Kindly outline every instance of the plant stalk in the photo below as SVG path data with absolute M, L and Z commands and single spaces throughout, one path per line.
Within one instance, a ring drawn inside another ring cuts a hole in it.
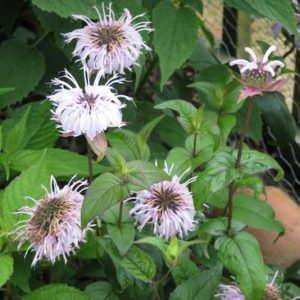
M 237 169 L 240 167 L 241 157 L 242 159 L 243 146 L 244 142 L 250 123 L 254 107 L 255 102 L 254 98 L 249 98 L 249 103 L 247 111 L 242 130 L 241 135 L 239 140 L 238 151 L 236 160 L 234 168 Z M 226 231 L 229 236 L 231 233 L 232 224 L 233 208 L 233 198 L 236 188 L 234 182 L 231 182 L 228 188 L 228 201 L 225 209 L 225 213 L 226 213 L 228 209 L 228 218 L 227 229 Z

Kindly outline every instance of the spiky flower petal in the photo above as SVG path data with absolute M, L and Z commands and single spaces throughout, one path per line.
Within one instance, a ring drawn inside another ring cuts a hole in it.
M 117 83 L 122 84 L 124 80 L 115 75 L 103 85 L 100 85 L 101 73 L 96 74 L 93 84 L 90 83 L 89 71 L 84 67 L 84 88 L 81 88 L 74 77 L 66 70 L 63 76 L 52 81 L 52 84 L 58 87 L 48 98 L 54 105 L 53 115 L 53 119 L 60 123 L 58 126 L 61 130 L 62 134 L 66 136 L 73 136 L 86 135 L 88 139 L 92 140 L 100 133 L 111 127 L 119 127 L 123 126 L 121 109 L 126 106 L 120 99 L 131 100 L 131 98 L 124 95 L 118 95 L 111 85 Z
M 135 197 L 133 197 L 135 204 L 133 208 L 129 212 L 130 215 L 134 217 L 139 225 L 138 229 L 142 230 L 146 224 L 152 224 L 154 233 L 156 235 L 168 239 L 178 234 L 181 238 L 189 232 L 195 229 L 195 225 L 196 223 L 194 219 L 196 213 L 193 202 L 192 193 L 188 190 L 187 186 L 197 178 L 194 177 L 188 180 L 184 183 L 179 183 L 182 177 L 174 176 L 171 181 L 162 181 L 154 184 L 147 190 L 143 190 L 137 193 Z
M 102 14 L 96 8 L 99 18 L 98 22 L 94 22 L 86 16 L 74 16 L 75 19 L 81 20 L 87 24 L 81 29 L 77 29 L 64 35 L 66 43 L 77 40 L 73 55 L 79 58 L 81 62 L 89 68 L 95 70 L 99 70 L 104 73 L 110 73 L 117 72 L 122 74 L 127 69 L 131 69 L 132 66 L 136 65 L 142 49 L 151 50 L 144 42 L 140 33 L 142 31 L 153 31 L 149 27 L 149 22 L 143 22 L 133 23 L 144 14 L 133 17 L 126 8 L 120 18 L 116 19 L 110 4 L 107 10 L 102 4 Z
M 271 45 L 264 55 L 262 59 L 258 59 L 252 48 L 246 47 L 245 50 L 251 57 L 253 61 L 249 61 L 244 59 L 237 59 L 230 62 L 230 66 L 238 65 L 240 72 L 242 76 L 242 80 L 244 84 L 244 88 L 241 94 L 241 100 L 247 97 L 252 97 L 263 93 L 269 91 L 275 91 L 282 87 L 286 82 L 286 80 L 273 80 L 276 74 L 276 70 L 278 67 L 282 68 L 284 67 L 284 63 L 278 60 L 268 61 L 270 54 L 276 50 L 276 45 Z
M 23 220 L 19 222 L 15 232 L 19 241 L 18 250 L 27 240 L 30 244 L 25 255 L 27 254 L 29 250 L 34 251 L 35 255 L 32 264 L 33 267 L 39 260 L 45 259 L 54 263 L 61 255 L 66 263 L 67 261 L 67 256 L 74 252 L 79 246 L 79 242 L 85 242 L 86 232 L 91 229 L 91 225 L 87 225 L 83 230 L 81 227 L 81 209 L 84 197 L 81 193 L 87 188 L 87 181 L 83 180 L 73 181 L 73 177 L 67 185 L 60 189 L 55 178 L 51 176 L 50 184 L 51 188 L 49 193 L 47 189 L 44 197 L 38 201 L 28 197 L 36 203 L 33 207 L 25 206 L 19 209 L 18 214 L 24 214 L 29 216 L 29 219 Z

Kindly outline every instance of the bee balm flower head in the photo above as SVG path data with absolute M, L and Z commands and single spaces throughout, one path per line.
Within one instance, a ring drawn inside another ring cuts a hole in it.
M 244 87 L 240 97 L 241 100 L 247 97 L 251 97 L 267 92 L 275 91 L 282 87 L 287 81 L 281 79 L 277 80 L 273 79 L 276 74 L 276 68 L 279 67 L 281 68 L 285 66 L 281 61 L 277 60 L 272 61 L 268 61 L 270 54 L 276 50 L 276 46 L 272 45 L 265 53 L 262 59 L 258 59 L 254 51 L 250 48 L 246 46 L 245 51 L 251 56 L 252 60 L 250 63 L 248 60 L 242 59 L 237 59 L 230 62 L 230 66 L 238 65 L 240 69 L 241 74 Z
M 189 232 L 195 229 L 195 223 L 194 218 L 196 213 L 191 192 L 188 190 L 187 185 L 194 181 L 196 178 L 194 177 L 188 180 L 184 183 L 179 183 L 184 174 L 180 177 L 174 176 L 171 181 L 162 181 L 154 184 L 147 190 L 143 190 L 137 193 L 133 198 L 135 201 L 135 205 L 129 212 L 136 220 L 140 224 L 138 228 L 141 231 L 146 224 L 152 224 L 155 235 L 163 237 L 167 239 L 178 234 L 181 238 Z
M 94 140 L 98 134 L 111 127 L 119 127 L 123 126 L 121 109 L 126 106 L 119 100 L 122 98 L 128 100 L 132 99 L 124 95 L 118 95 L 112 86 L 115 83 L 123 83 L 124 80 L 115 75 L 103 85 L 100 85 L 101 74 L 98 72 L 92 85 L 90 82 L 88 69 L 84 68 L 84 88 L 81 88 L 74 77 L 66 70 L 63 76 L 52 81 L 52 84 L 57 87 L 52 95 L 47 97 L 54 104 L 53 115 L 53 119 L 59 123 L 58 127 L 60 128 L 63 135 L 68 136 L 75 136 L 84 135 L 90 140 Z
M 46 195 L 38 201 L 28 197 L 36 203 L 33 207 L 24 206 L 16 213 L 29 215 L 29 219 L 18 222 L 19 227 L 16 228 L 17 239 L 20 240 L 19 248 L 27 241 L 31 244 L 25 253 L 27 254 L 29 250 L 36 252 L 32 263 L 33 267 L 39 261 L 43 259 L 50 260 L 53 264 L 61 255 L 66 263 L 67 256 L 75 251 L 79 246 L 79 242 L 85 241 L 86 232 L 91 228 L 89 224 L 82 230 L 80 218 L 81 214 L 81 208 L 84 197 L 81 193 L 87 188 L 87 182 L 81 180 L 73 182 L 72 180 L 60 190 L 54 177 L 52 175 L 51 180 L 51 189 L 49 193 L 46 189 Z
M 149 27 L 149 22 L 143 22 L 133 23 L 144 14 L 133 17 L 126 8 L 120 18 L 116 19 L 110 3 L 107 12 L 103 4 L 101 14 L 96 8 L 99 18 L 98 22 L 94 22 L 86 16 L 74 16 L 74 18 L 84 21 L 87 24 L 81 29 L 77 29 L 64 35 L 66 43 L 77 40 L 73 55 L 79 58 L 81 62 L 89 68 L 95 70 L 99 70 L 104 73 L 110 73 L 117 72 L 122 74 L 127 69 L 131 69 L 132 66 L 136 65 L 142 49 L 151 50 L 144 42 L 140 33 L 142 31 L 153 31 Z
M 228 285 L 220 284 L 219 289 L 220 289 L 220 293 L 219 293 L 214 296 L 218 299 L 223 300 L 246 300 L 246 298 L 242 293 L 237 285 L 233 284 L 232 285 Z

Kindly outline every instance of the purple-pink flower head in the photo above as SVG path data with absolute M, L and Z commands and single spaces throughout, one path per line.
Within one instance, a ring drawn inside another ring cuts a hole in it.
M 66 43 L 77 40 L 73 55 L 79 58 L 82 63 L 92 70 L 99 70 L 104 73 L 112 73 L 117 72 L 122 74 L 126 69 L 130 70 L 132 66 L 136 65 L 142 49 L 151 50 L 144 42 L 140 32 L 143 31 L 153 31 L 149 27 L 149 22 L 140 21 L 134 24 L 135 20 L 143 16 L 143 14 L 133 17 L 126 8 L 120 18 L 116 19 L 110 4 L 106 11 L 103 3 L 101 14 L 96 8 L 99 18 L 98 22 L 94 22 L 86 16 L 74 16 L 75 19 L 81 20 L 87 24 L 81 29 L 77 29 L 64 35 Z
M 242 293 L 238 286 L 234 284 L 232 285 L 227 285 L 221 284 L 219 285 L 220 293 L 216 294 L 215 297 L 220 300 L 246 300 L 246 298 Z
M 174 175 L 171 181 L 163 181 L 153 184 L 149 189 L 138 192 L 134 198 L 135 205 L 128 213 L 133 216 L 139 225 L 138 229 L 142 230 L 147 223 L 153 225 L 153 231 L 155 235 L 168 239 L 178 234 L 180 238 L 181 238 L 189 232 L 195 229 L 196 222 L 194 219 L 196 212 L 194 206 L 192 195 L 187 186 L 197 178 L 193 177 L 183 183 L 179 183 L 181 179 L 186 172 L 180 177 Z
M 80 180 L 76 181 L 71 180 L 67 185 L 60 189 L 55 178 L 51 176 L 50 184 L 51 188 L 50 192 L 45 188 L 46 192 L 45 196 L 41 199 L 37 201 L 30 197 L 25 197 L 34 201 L 35 205 L 33 207 L 25 206 L 19 209 L 18 214 L 24 214 L 29 216 L 29 218 L 18 222 L 16 232 L 19 243 L 18 250 L 27 240 L 30 245 L 27 250 L 25 256 L 29 250 L 34 251 L 35 255 L 32 264 L 33 267 L 39 260 L 45 259 L 54 263 L 61 255 L 66 263 L 67 257 L 70 253 L 74 253 L 75 249 L 79 247 L 79 242 L 85 242 L 86 232 L 92 228 L 88 224 L 85 229 L 81 229 L 81 208 L 84 197 L 81 193 L 87 189 L 87 181 Z
M 270 91 L 275 91 L 282 87 L 286 82 L 286 80 L 277 80 L 273 79 L 276 75 L 276 70 L 278 67 L 282 68 L 284 67 L 284 63 L 278 60 L 268 61 L 270 54 L 276 50 L 276 45 L 271 45 L 264 55 L 262 59 L 258 59 L 252 48 L 246 47 L 245 50 L 251 57 L 253 61 L 249 61 L 244 59 L 237 59 L 230 62 L 230 66 L 238 65 L 241 74 L 244 87 L 240 97 L 241 100 L 247 97 L 251 97 Z
M 120 128 L 124 125 L 122 118 L 122 109 L 126 106 L 120 99 L 131 100 L 131 98 L 124 95 L 119 95 L 113 87 L 114 84 L 121 84 L 125 81 L 117 75 L 112 76 L 104 85 L 100 85 L 101 75 L 100 71 L 97 73 L 92 84 L 89 75 L 89 70 L 83 67 L 84 85 L 82 88 L 70 72 L 65 69 L 63 77 L 52 79 L 52 84 L 56 86 L 53 94 L 48 96 L 48 98 L 54 106 L 53 112 L 53 119 L 59 123 L 58 127 L 61 129 L 61 133 L 66 136 L 74 136 L 85 135 L 89 140 L 93 140 L 101 133 L 109 128 L 114 127 Z

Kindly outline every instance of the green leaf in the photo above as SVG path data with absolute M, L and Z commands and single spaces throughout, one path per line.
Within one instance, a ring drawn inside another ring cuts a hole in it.
M 199 22 L 195 13 L 191 8 L 185 7 L 177 9 L 170 0 L 164 0 L 157 5 L 153 12 L 153 25 L 155 30 L 154 35 L 154 47 L 160 59 L 160 66 L 162 77 L 160 86 L 162 88 L 172 73 L 184 63 L 192 53 L 195 44 L 197 40 L 199 24 Z
M 28 118 L 28 117 L 31 107 L 29 106 L 26 111 L 22 117 L 8 132 L 3 132 L 5 133 L 4 138 L 3 147 L 6 152 L 10 154 L 16 152 L 16 151 L 21 149 L 24 147 L 25 141 L 24 137 L 26 132 L 26 126 Z
M 236 123 L 236 116 L 229 114 L 224 114 L 226 115 L 221 115 L 218 120 L 218 124 L 220 128 L 222 141 L 226 142 L 231 131 L 235 125 Z
M 105 250 L 110 256 L 114 262 L 116 264 L 124 268 L 125 270 L 136 278 L 146 282 L 149 282 L 155 275 L 156 271 L 156 267 L 151 257 L 139 248 L 133 245 L 126 254 L 125 256 L 120 256 L 119 252 L 110 239 L 101 239 L 100 243 L 104 248 Z
M 135 230 L 134 226 L 130 223 L 121 223 L 119 226 L 110 224 L 107 225 L 108 234 L 114 243 L 117 247 L 119 251 L 122 256 L 125 255 L 133 243 L 134 241 L 135 234 Z
M 26 134 L 24 138 L 25 142 L 24 147 L 28 149 L 40 149 L 53 147 L 55 143 L 58 138 L 58 131 L 56 127 L 56 123 L 51 119 L 52 114 L 51 111 L 51 106 L 50 102 L 41 101 L 39 102 L 29 103 L 14 111 L 12 115 L 12 118 L 4 122 L 4 124 L 8 123 L 7 126 L 14 123 L 24 115 L 29 106 L 31 107 L 28 116 L 26 127 Z
M 192 190 L 196 207 L 200 208 L 203 203 L 207 198 L 210 194 L 218 191 L 228 186 L 229 183 L 238 178 L 239 174 L 238 170 L 234 169 L 235 162 L 235 158 L 232 154 L 225 152 L 218 152 L 215 156 L 211 161 L 209 161 L 204 170 L 198 174 L 197 180 L 192 184 Z
M 272 231 L 277 231 L 283 234 L 284 228 L 280 223 L 274 219 L 274 212 L 271 206 L 265 202 L 261 200 L 252 197 L 246 194 L 240 194 L 234 197 L 233 208 L 233 218 L 242 222 L 249 226 L 254 228 Z
M 286 105 L 284 97 L 279 93 L 276 92 L 272 93 L 265 93 L 264 95 L 257 97 L 257 102 L 260 109 L 263 115 L 263 118 L 270 127 L 272 134 L 275 138 L 275 143 L 276 141 L 279 146 L 283 146 L 294 140 L 296 133 L 296 125 L 294 120 Z
M 164 116 L 160 116 L 152 120 L 142 127 L 142 128 L 137 135 L 137 142 L 141 153 L 143 153 L 148 140 L 151 133 L 157 124 L 161 121 Z M 149 159 L 149 157 L 146 158 Z
M 219 64 L 213 64 L 215 65 L 211 65 L 201 70 L 200 74 L 197 77 L 198 81 L 214 82 L 225 79 L 225 78 L 229 77 L 229 73 L 227 68 L 225 65 Z
M 15 103 L 21 100 L 28 95 L 28 93 L 34 89 L 42 78 L 45 71 L 45 67 L 44 58 L 38 49 L 29 46 L 17 40 L 9 40 L 2 43 L 0 50 L 0 55 L 1 59 L 0 64 L 0 79 L 1 85 L 14 87 L 16 88 L 12 91 L 0 96 L 0 108 L 2 108 Z M 12 70 L 18 70 L 13 72 Z
M 4 94 L 15 90 L 15 88 L 0 88 L 0 95 L 3 95 Z
M 125 129 L 121 129 L 123 130 L 115 130 L 112 132 L 107 133 L 107 137 L 111 146 L 120 152 L 121 155 L 128 161 L 138 159 L 142 158 L 141 157 L 141 156 L 137 142 L 137 137 L 136 133 L 130 131 Z
M 189 279 L 176 287 L 176 288 L 170 297 L 170 300 L 183 300 L 181 299 L 190 300 L 199 300 L 197 299 L 206 300 L 211 300 L 215 292 L 220 280 L 222 272 L 222 265 L 217 265 L 217 266 L 207 271 L 200 271 Z
M 172 275 L 176 283 L 176 285 L 179 285 L 184 282 L 190 278 L 195 276 L 199 271 L 199 269 L 195 263 L 192 260 L 191 261 L 187 255 L 182 255 L 179 260 L 177 264 L 171 270 Z
M 42 10 L 50 12 L 54 12 L 62 17 L 69 17 L 73 15 L 84 15 L 90 17 L 97 18 L 97 14 L 93 6 L 97 5 L 97 1 L 95 0 L 71 0 L 73 1 L 65 0 L 55 0 L 51 1 L 43 0 L 32 0 L 33 4 L 40 8 Z
M 179 113 L 179 115 L 178 120 L 181 125 L 187 132 L 192 133 L 196 130 L 195 129 L 193 122 L 195 117 L 197 113 L 197 109 L 190 103 L 186 101 L 182 100 L 168 100 L 170 101 L 165 101 L 159 104 L 154 106 L 154 108 L 159 109 L 170 109 L 174 110 Z
M 31 275 L 31 261 L 28 255 L 25 259 L 24 254 L 24 252 L 14 253 L 14 271 L 10 279 L 10 283 L 14 286 L 19 288 L 26 293 L 30 293 L 31 291 L 29 284 L 29 282 Z
M 31 166 L 37 164 L 39 161 L 39 159 L 43 154 L 44 158 L 44 164 L 46 164 L 48 168 L 49 173 L 57 177 L 71 177 L 75 174 L 78 176 L 88 176 L 88 170 L 87 157 L 68 150 L 59 149 L 58 147 L 54 149 L 34 150 L 22 150 L 14 154 L 11 158 L 9 156 L 10 163 L 10 167 L 14 170 L 20 171 L 24 171 Z M 100 165 L 94 162 L 93 165 L 93 171 L 95 175 L 109 170 L 109 168 Z
M 20 214 L 16 215 L 17 214 L 13 214 L 20 208 L 27 205 L 34 204 L 28 200 L 24 200 L 24 197 L 29 196 L 35 199 L 40 199 L 45 193 L 44 189 L 40 185 L 49 186 L 50 175 L 45 165 L 41 162 L 33 166 L 23 172 L 17 177 L 5 188 L 3 196 L 2 209 L 4 220 L 3 225 L 3 229 L 6 229 L 8 231 L 13 230 L 16 223 L 21 220 Z
M 85 292 L 88 296 L 90 300 L 117 300 L 119 299 L 117 294 L 114 290 L 111 284 L 107 282 L 103 281 L 98 281 L 100 282 L 95 282 L 91 284 L 86 287 Z
M 108 209 L 113 206 L 120 201 L 125 199 L 129 196 L 127 188 L 124 184 L 119 178 L 114 175 L 110 173 L 104 173 L 99 176 L 93 181 L 88 190 L 83 203 L 81 215 L 82 225 L 84 227 L 95 217 L 103 213 Z
M 185 171 L 193 166 L 193 160 L 192 153 L 188 150 L 184 148 L 178 147 L 171 149 L 166 159 L 168 165 L 170 166 L 174 166 L 172 171 L 172 175 L 177 175 L 179 176 L 185 172 Z
M 206 46 L 204 41 L 200 38 L 197 42 L 195 46 L 192 54 L 190 58 L 190 62 L 192 65 L 196 70 L 201 72 L 202 69 L 209 66 L 217 63 L 217 61 L 213 55 L 210 51 Z
M 0 271 L 1 269 L 0 276 L 0 287 L 2 287 L 9 279 L 13 272 L 13 266 L 14 262 L 11 256 L 5 255 L 0 255 Z
M 275 176 L 275 180 L 280 180 L 283 176 L 284 174 L 282 169 L 278 163 L 270 156 L 266 154 L 253 150 L 244 150 L 242 154 L 242 156 L 240 164 L 240 168 L 241 173 L 249 175 L 255 174 L 267 171 L 267 170 L 274 169 L 277 171 L 277 175 Z
M 264 16 L 270 19 L 283 25 L 287 29 L 293 32 L 296 36 L 298 35 L 297 30 L 296 21 L 291 3 L 289 0 L 276 1 L 270 0 L 263 0 L 265 1 L 257 0 L 246 0 L 242 1 L 238 0 L 225 0 L 226 4 L 253 14 L 260 16 Z
M 115 171 L 120 174 L 126 173 L 128 168 L 126 161 L 123 156 L 122 156 L 118 150 L 108 147 L 106 153 L 106 157 L 110 164 L 114 170 Z
M 219 257 L 226 267 L 235 277 L 243 293 L 244 293 L 248 300 L 254 300 L 261 299 L 265 285 L 265 272 L 263 259 L 258 242 L 256 240 L 253 236 L 245 232 L 241 232 L 232 237 L 223 237 L 219 243 L 219 247 L 218 251 Z
M 145 237 L 134 242 L 137 244 L 148 244 L 153 246 L 160 250 L 167 258 L 169 258 L 167 252 L 167 245 L 165 241 L 161 238 L 157 237 L 156 237 L 149 236 Z
M 155 166 L 153 163 L 140 160 L 135 160 L 137 161 L 132 161 L 128 162 L 128 172 L 124 176 L 124 180 L 134 186 L 130 187 L 135 190 L 147 189 L 153 184 L 160 181 L 166 180 L 170 180 L 170 177 L 161 169 Z
M 24 296 L 24 300 L 47 300 L 51 299 L 64 300 L 89 300 L 88 296 L 83 292 L 78 289 L 75 288 L 64 284 L 50 284 L 39 288 L 35 290 L 30 294 Z

